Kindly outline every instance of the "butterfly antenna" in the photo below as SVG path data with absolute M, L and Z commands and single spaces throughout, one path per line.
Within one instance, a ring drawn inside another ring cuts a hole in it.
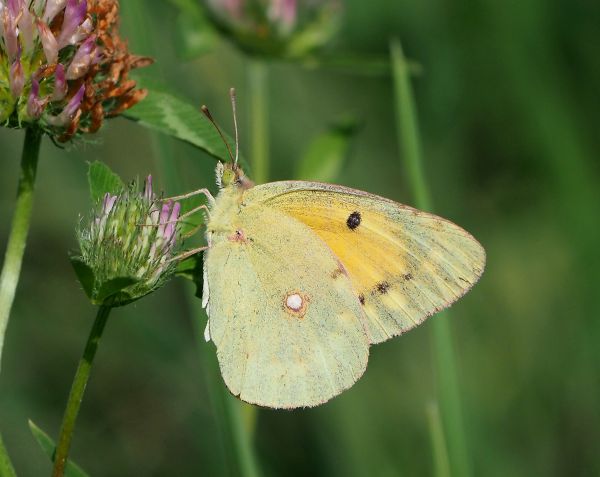
M 230 88 L 230 95 L 232 107 L 234 125 L 235 137 L 235 159 L 234 164 L 237 165 L 239 156 L 239 140 L 238 129 L 237 118 L 236 99 L 236 95 L 235 88 Z
M 206 105 L 202 105 L 201 110 L 202 112 L 216 129 L 226 147 L 230 157 L 233 162 L 237 163 L 237 157 L 235 160 L 230 147 L 230 146 L 221 130 L 216 122 L 213 117 Z M 237 144 L 237 138 L 236 141 Z

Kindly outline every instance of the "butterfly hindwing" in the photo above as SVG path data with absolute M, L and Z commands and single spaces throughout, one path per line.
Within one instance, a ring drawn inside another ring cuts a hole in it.
M 245 193 L 244 200 L 248 205 L 259 202 L 266 208 L 283 213 L 306 225 L 325 242 L 344 266 L 367 317 L 369 339 L 371 343 L 381 342 L 410 329 L 419 324 L 428 316 L 448 306 L 468 291 L 479 278 L 485 265 L 485 252 L 479 243 L 468 233 L 453 223 L 441 218 L 368 193 L 335 185 L 306 182 L 291 181 L 270 183 L 254 187 Z
M 261 206 L 247 205 L 235 218 L 236 233 L 226 236 L 215 234 L 205 257 L 210 335 L 215 344 L 223 377 L 231 392 L 247 402 L 277 408 L 290 408 L 316 405 L 326 401 L 352 385 L 363 373 L 367 364 L 369 341 L 365 329 L 366 317 L 345 270 L 330 249 L 317 234 L 312 233 L 306 226 L 282 212 Z

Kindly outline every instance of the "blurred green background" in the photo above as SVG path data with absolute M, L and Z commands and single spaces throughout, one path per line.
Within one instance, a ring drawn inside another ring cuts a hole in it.
M 399 36 L 407 56 L 421 64 L 422 72 L 413 78 L 427 175 L 438 213 L 462 225 L 479 239 L 488 252 L 487 268 L 480 283 L 451 309 L 469 456 L 475 476 L 600 475 L 600 205 L 598 152 L 600 148 L 600 2 L 553 0 L 423 2 L 347 0 L 342 29 L 331 51 L 387 57 L 390 36 Z M 169 195 L 214 184 L 214 160 L 192 147 L 148 131 L 124 119 L 116 119 L 90 143 L 63 151 L 44 140 L 32 229 L 7 340 L 0 383 L 0 426 L 20 476 L 49 474 L 50 465 L 27 429 L 28 418 L 56 437 L 73 374 L 94 316 L 69 264 L 67 252 L 76 246 L 74 228 L 89 208 L 85 161 L 103 160 L 126 180 L 151 172 Z M 175 280 L 157 293 L 111 315 L 76 428 L 72 457 L 92 475 L 237 475 L 238 469 L 231 443 L 211 402 L 223 382 L 207 380 L 216 360 L 213 345 L 198 342 L 196 319 L 203 311 L 188 284 Z M 436 397 L 429 329 L 434 318 L 412 332 L 372 348 L 368 372 L 353 388 L 320 408 L 290 412 L 259 410 L 254 446 L 264 475 L 431 475 L 435 472 L 425 407 Z M 291 178 L 310 141 L 339 117 L 350 113 L 363 123 L 336 182 L 414 204 L 395 133 L 393 90 L 390 75 L 305 68 L 289 62 L 269 65 L 271 180 Z M 143 74 L 198 105 L 206 103 L 229 131 L 228 87 L 237 86 L 242 150 L 250 160 L 246 58 L 225 41 L 198 59 L 181 58 L 181 17 L 171 3 L 124 0 L 122 30 L 134 52 L 156 57 L 156 64 Z M 0 178 L 0 243 L 4 249 L 14 199 L 23 132 L 1 129 L 2 172 Z

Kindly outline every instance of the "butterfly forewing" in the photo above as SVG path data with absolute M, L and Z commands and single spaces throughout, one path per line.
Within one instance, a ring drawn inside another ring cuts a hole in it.
M 248 204 L 259 202 L 274 211 L 282 212 L 306 225 L 323 240 L 347 270 L 355 292 L 367 317 L 369 339 L 371 343 L 381 342 L 412 328 L 437 311 L 448 306 L 469 290 L 481 275 L 485 262 L 485 252 L 479 243 L 468 233 L 456 225 L 442 218 L 364 192 L 328 184 L 290 181 L 266 184 L 254 187 L 245 194 L 244 201 Z
M 291 408 L 321 404 L 350 386 L 362 375 L 367 363 L 369 342 L 366 330 L 366 316 L 343 266 L 325 242 L 302 223 L 280 211 L 248 204 L 234 217 L 236 232 L 229 235 L 215 235 L 205 257 L 206 278 L 210 292 L 209 305 L 210 335 L 215 344 L 223 377 L 231 392 L 247 402 L 278 408 Z

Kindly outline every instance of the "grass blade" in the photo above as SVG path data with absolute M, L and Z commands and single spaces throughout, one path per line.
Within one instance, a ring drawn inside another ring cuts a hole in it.
M 436 382 L 452 475 L 466 477 L 471 475 L 466 439 L 463 427 L 462 407 L 454 355 L 448 310 L 433 318 L 431 326 L 433 344 Z M 398 140 L 415 198 L 415 207 L 430 211 L 433 206 L 431 197 L 425 177 L 421 149 L 421 144 L 414 98 L 410 81 L 409 69 L 399 41 L 394 39 L 390 44 L 393 72 Z
M 29 420 L 29 427 L 34 437 L 42 449 L 53 463 L 56 448 L 55 443 L 52 438 L 36 425 L 33 421 Z M 65 472 L 65 477 L 88 477 L 88 474 L 76 464 L 73 461 L 69 460 L 66 465 Z

